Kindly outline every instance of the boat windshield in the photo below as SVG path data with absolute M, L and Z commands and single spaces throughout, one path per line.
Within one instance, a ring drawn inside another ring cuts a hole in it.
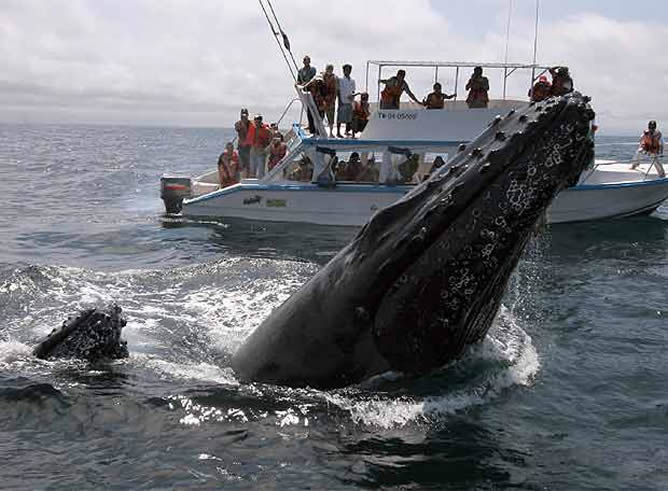
M 272 180 L 278 181 L 301 182 L 317 182 L 319 174 L 329 174 L 327 169 L 331 169 L 331 175 L 335 180 L 337 185 L 360 183 L 365 184 L 416 184 L 422 182 L 436 169 L 446 165 L 448 157 L 448 153 L 423 151 L 419 152 L 412 152 L 408 149 L 389 147 L 383 150 L 337 151 L 329 151 L 324 155 L 308 150 L 297 153 L 282 169 L 280 173 L 273 176 Z

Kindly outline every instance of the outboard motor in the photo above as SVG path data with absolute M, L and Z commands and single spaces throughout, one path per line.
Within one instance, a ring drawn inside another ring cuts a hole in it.
M 176 214 L 180 212 L 182 208 L 182 200 L 191 196 L 191 179 L 187 177 L 162 177 L 160 182 L 161 196 L 164 202 L 167 214 Z

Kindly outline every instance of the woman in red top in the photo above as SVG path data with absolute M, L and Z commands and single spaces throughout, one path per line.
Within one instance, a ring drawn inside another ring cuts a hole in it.
M 218 160 L 218 171 L 220 186 L 221 189 L 231 185 L 236 184 L 239 180 L 239 159 L 238 154 L 234 149 L 234 145 L 230 142 L 226 144 L 225 151 L 220 156 Z
M 285 156 L 287 149 L 286 144 L 282 142 L 281 137 L 275 136 L 269 149 L 268 169 L 272 170 L 279 161 Z

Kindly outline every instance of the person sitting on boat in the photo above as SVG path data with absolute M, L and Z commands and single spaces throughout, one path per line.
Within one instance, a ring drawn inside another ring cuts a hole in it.
M 538 80 L 529 91 L 528 95 L 531 101 L 539 102 L 548 98 L 552 95 L 552 86 L 545 75 L 541 75 Z
M 380 109 L 400 109 L 400 97 L 404 92 L 415 102 L 420 105 L 423 105 L 411 91 L 405 79 L 406 74 L 405 70 L 398 70 L 396 76 L 391 77 L 388 79 L 378 81 L 385 84 L 385 87 L 381 93 Z
M 483 68 L 479 66 L 474 68 L 473 73 L 465 87 L 469 92 L 466 101 L 469 108 L 486 108 L 489 101 L 488 93 L 489 89 L 489 82 L 487 77 L 483 76 Z
M 234 150 L 234 146 L 232 142 L 228 142 L 223 153 L 219 156 L 218 163 L 218 172 L 220 187 L 221 189 L 237 183 L 239 182 L 239 154 Z
M 303 67 L 298 71 L 297 80 L 297 84 L 304 86 L 314 78 L 316 74 L 316 68 L 310 65 L 311 61 L 310 57 L 307 54 L 303 59 Z M 315 133 L 315 128 L 312 116 L 310 111 L 305 111 L 307 112 L 308 124 L 309 125 L 308 129 L 311 134 Z M 307 89 L 307 91 L 313 92 L 313 87 L 309 86 Z
M 369 98 L 368 93 L 364 92 L 360 94 L 361 101 L 353 101 L 352 118 L 352 137 L 355 138 L 356 133 L 361 132 L 365 129 L 370 115 Z
M 342 176 L 342 180 L 351 181 L 356 181 L 362 169 L 361 164 L 360 156 L 358 152 L 352 152 L 346 165 Z
M 445 165 L 445 162 L 442 156 L 438 155 L 434 160 L 427 176 L 429 176 L 435 171 Z
M 569 93 L 574 90 L 572 78 L 570 76 L 568 67 L 554 67 L 549 70 L 552 77 L 552 82 L 551 95 L 556 96 L 561 96 Z
M 271 142 L 272 136 L 271 130 L 267 125 L 263 123 L 263 116 L 259 114 L 255 116 L 253 125 L 250 126 L 247 137 L 247 142 L 251 145 L 250 158 L 250 166 L 249 177 L 263 178 L 264 174 L 267 149 Z
M 240 112 L 240 120 L 236 122 L 234 127 L 237 134 L 237 145 L 240 163 L 241 172 L 245 175 L 247 174 L 250 166 L 250 151 L 251 145 L 247 143 L 247 135 L 249 127 L 251 124 L 248 117 L 248 109 L 242 108 Z
M 661 132 L 657 129 L 657 125 L 656 121 L 652 120 L 648 122 L 648 128 L 643 133 L 640 140 L 640 144 L 635 156 L 634 161 L 631 167 L 633 169 L 637 168 L 640 162 L 642 155 L 648 156 L 651 160 L 653 165 L 655 166 L 660 177 L 665 177 L 665 171 L 659 157 L 663 157 L 664 144 Z
M 439 82 L 435 82 L 433 86 L 433 92 L 427 95 L 423 102 L 424 106 L 428 109 L 444 109 L 444 101 L 447 99 L 453 99 L 457 94 L 448 95 L 442 92 L 442 86 Z
M 268 170 L 272 170 L 275 166 L 285 155 L 287 151 L 287 145 L 283 143 L 281 137 L 275 135 L 269 148 L 269 156 L 267 166 Z
M 337 122 L 337 137 L 341 138 L 343 136 L 341 133 L 341 124 L 345 124 L 345 134 L 347 135 L 351 132 L 352 112 L 352 105 L 356 87 L 355 80 L 351 78 L 352 65 L 348 64 L 344 64 L 342 68 L 343 70 L 343 77 L 338 77 L 338 99 Z

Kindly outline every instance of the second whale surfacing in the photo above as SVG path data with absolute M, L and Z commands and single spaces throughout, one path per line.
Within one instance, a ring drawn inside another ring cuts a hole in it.
M 232 366 L 240 380 L 322 388 L 342 387 L 391 369 L 416 374 L 428 372 L 460 356 L 468 345 L 482 340 L 493 323 L 509 278 L 536 224 L 558 191 L 576 183 L 581 172 L 593 161 L 592 121 L 594 116 L 587 97 L 575 93 L 528 106 L 495 119 L 475 141 L 462 147 L 446 168 L 393 204 L 375 214 L 352 241 L 260 325 L 233 356 Z

